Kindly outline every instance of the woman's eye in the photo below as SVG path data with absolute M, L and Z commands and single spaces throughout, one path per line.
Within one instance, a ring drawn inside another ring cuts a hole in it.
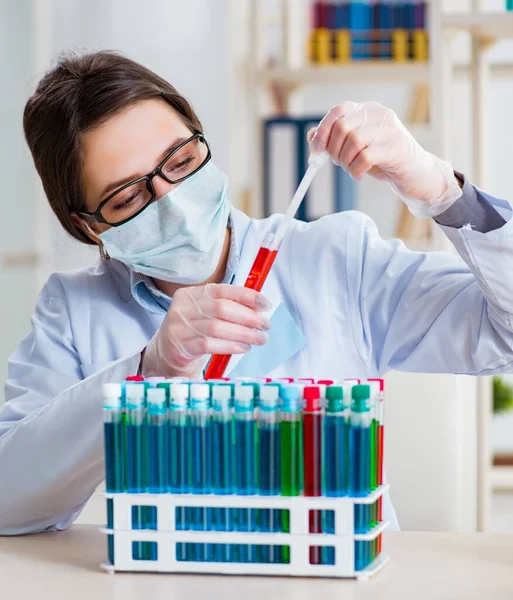
M 125 198 L 118 200 L 113 208 L 117 211 L 126 209 L 136 202 L 142 197 L 142 191 L 138 191 L 131 194 Z
M 166 171 L 169 173 L 182 173 L 186 171 L 190 170 L 192 162 L 194 164 L 194 157 L 188 157 L 178 161 L 166 164 Z

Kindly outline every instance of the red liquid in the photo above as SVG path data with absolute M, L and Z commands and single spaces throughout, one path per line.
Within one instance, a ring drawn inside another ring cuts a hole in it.
M 382 485 L 383 481 L 383 461 L 384 439 L 384 426 L 380 425 L 378 429 L 378 468 L 377 479 L 378 485 Z M 382 513 L 382 505 L 383 499 L 381 496 L 378 501 L 378 521 L 381 522 L 383 514 Z M 380 535 L 378 539 L 377 550 L 378 554 L 382 551 L 382 538 Z
M 268 274 L 277 255 L 277 250 L 271 250 L 261 246 L 246 281 L 244 287 L 260 291 L 264 284 Z M 230 360 L 231 355 L 214 355 L 210 361 L 205 374 L 205 380 L 222 378 Z
M 305 496 L 321 496 L 322 492 L 321 486 L 322 474 L 322 456 L 321 452 L 322 446 L 322 413 L 304 413 L 303 415 L 303 436 L 304 458 L 304 492 Z M 321 510 L 311 510 L 309 513 L 309 533 L 323 533 Z M 310 548 L 310 564 L 322 564 L 321 551 L 321 547 L 315 546 Z
M 260 292 L 277 255 L 277 250 L 270 250 L 264 247 L 261 247 L 254 262 L 246 281 L 244 287 L 250 288 Z

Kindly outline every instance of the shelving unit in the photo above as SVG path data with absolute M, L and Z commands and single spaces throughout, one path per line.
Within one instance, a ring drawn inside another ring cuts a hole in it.
M 283 60 L 278 64 L 269 65 L 266 60 L 264 36 L 267 23 L 263 13 L 265 3 L 258 0 L 251 0 L 249 24 L 249 64 L 247 84 L 253 91 L 249 99 L 249 107 L 254 125 L 252 129 L 252 172 L 250 209 L 254 216 L 260 216 L 262 203 L 261 170 L 261 93 L 274 82 L 285 83 L 290 111 L 301 115 L 301 93 L 304 87 L 313 84 L 395 82 L 424 83 L 430 86 L 430 122 L 426 124 L 412 124 L 413 135 L 431 136 L 431 148 L 438 155 L 450 161 L 451 88 L 454 75 L 464 72 L 470 77 L 472 89 L 472 181 L 485 189 L 490 151 L 486 140 L 488 128 L 487 92 L 491 73 L 513 74 L 512 64 L 489 65 L 488 50 L 496 40 L 513 37 L 513 13 L 483 13 L 479 11 L 478 0 L 472 0 L 470 12 L 462 14 L 445 14 L 439 0 L 431 0 L 428 13 L 429 47 L 429 60 L 428 64 L 361 61 L 339 65 L 313 66 L 306 62 L 306 11 L 299 9 L 295 0 L 283 0 L 285 8 L 281 22 L 283 35 L 281 39 Z M 478 530 L 485 531 L 488 525 L 491 484 L 491 447 L 489 439 L 492 400 L 491 384 L 489 378 L 477 378 L 474 397 L 469 400 L 474 408 L 466 412 L 470 430 L 477 427 L 477 486 L 476 505 Z M 470 34 L 472 41 L 472 51 L 469 65 L 456 64 L 452 58 L 453 40 L 462 32 Z M 423 249 L 452 251 L 451 245 L 439 229 L 433 226 L 431 244 Z M 276 26 L 275 18 L 271 25 Z

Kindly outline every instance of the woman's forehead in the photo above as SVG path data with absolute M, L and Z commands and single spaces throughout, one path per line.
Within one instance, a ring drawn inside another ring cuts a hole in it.
M 161 99 L 141 102 L 113 116 L 100 126 L 86 133 L 83 137 L 83 172 L 86 197 L 91 200 L 98 197 L 103 189 L 111 182 L 123 179 L 132 175 L 141 176 L 154 169 L 159 156 L 170 146 L 174 139 L 190 135 L 190 131 L 176 112 Z

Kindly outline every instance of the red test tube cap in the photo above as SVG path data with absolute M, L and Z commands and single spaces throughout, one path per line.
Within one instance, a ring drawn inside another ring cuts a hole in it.
M 320 411 L 321 407 L 320 390 L 318 386 L 308 386 L 303 389 L 303 394 L 305 402 L 305 412 L 313 412 Z
M 144 382 L 144 377 L 139 375 L 132 375 L 134 376 L 129 376 L 125 378 L 126 381 L 135 382 Z
M 316 384 L 317 383 L 319 385 L 332 385 L 334 384 L 334 380 L 324 379 L 322 380 L 317 380 Z

